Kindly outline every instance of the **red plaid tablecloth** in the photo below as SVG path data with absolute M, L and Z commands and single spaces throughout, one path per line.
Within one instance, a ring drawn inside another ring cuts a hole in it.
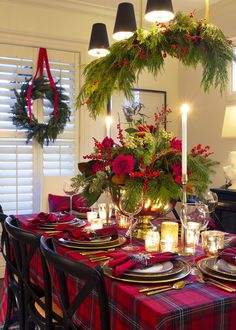
M 236 293 L 228 293 L 209 284 L 204 284 L 196 282 L 194 277 L 190 275 L 185 279 L 193 281 L 193 283 L 180 290 L 172 290 L 148 297 L 143 293 L 139 293 L 139 289 L 146 285 L 131 284 L 114 280 L 107 277 L 105 278 L 109 301 L 112 330 L 177 330 L 197 330 L 201 329 L 214 330 L 235 330 L 236 315 L 235 311 L 236 305 Z M 95 293 L 83 306 L 83 310 L 80 311 L 80 318 L 76 318 L 76 322 L 85 330 L 95 330 L 99 328 L 96 322 L 97 305 Z M 89 263 L 89 256 L 80 256 L 79 251 L 62 248 L 60 252 L 69 257 L 78 259 L 90 265 L 97 265 Z M 35 280 L 41 284 L 41 273 L 40 264 L 36 258 L 31 270 Z M 4 318 L 4 306 L 6 302 L 6 286 L 3 286 L 2 298 L 0 316 L 2 322 Z M 78 281 L 70 277 L 67 279 L 72 294 L 76 291 L 79 285 Z M 236 288 L 236 284 L 229 283 L 231 286 Z

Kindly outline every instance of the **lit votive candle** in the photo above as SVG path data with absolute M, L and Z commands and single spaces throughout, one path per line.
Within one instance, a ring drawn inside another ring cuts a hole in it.
M 103 219 L 99 218 L 94 218 L 90 220 L 90 225 L 91 223 L 90 228 L 93 230 L 102 229 L 103 227 Z
M 161 240 L 160 243 L 160 248 L 161 252 L 175 252 L 176 250 L 176 242 L 172 240 L 168 239 L 166 240 Z
M 165 221 L 161 223 L 161 240 L 174 243 L 175 247 L 174 250 L 176 251 L 178 248 L 178 223 L 169 221 Z
M 130 224 L 130 220 L 127 216 L 121 215 L 120 215 L 118 223 L 120 228 L 128 228 Z
M 200 227 L 199 223 L 191 221 L 189 221 L 187 227 L 187 228 L 185 231 L 185 252 L 188 254 L 195 254 L 196 247 L 198 243 L 199 239 L 200 232 L 199 231 L 199 227 Z
M 160 237 L 159 232 L 155 231 L 151 231 L 146 234 L 145 243 L 145 249 L 147 252 L 151 252 L 158 251 L 159 249 Z
M 202 239 L 202 249 L 205 255 L 210 256 L 217 256 L 218 254 L 218 250 L 224 248 L 224 233 L 220 231 L 212 230 L 210 231 L 205 231 L 201 233 Z
M 87 219 L 88 223 L 91 223 L 91 219 L 93 219 L 97 218 L 98 214 L 98 213 L 94 211 L 90 211 L 88 212 L 87 213 Z

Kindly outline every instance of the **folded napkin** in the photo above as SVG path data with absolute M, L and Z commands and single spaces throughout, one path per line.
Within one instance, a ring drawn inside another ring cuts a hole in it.
M 118 276 L 122 274 L 126 271 L 130 269 L 144 268 L 153 264 L 155 264 L 167 261 L 173 260 L 177 258 L 178 254 L 167 252 L 160 253 L 158 252 L 150 254 L 149 253 L 129 254 L 125 252 L 112 252 L 114 253 L 109 253 L 109 256 L 113 258 L 113 259 L 108 262 L 108 266 L 112 269 L 112 273 L 114 276 Z
M 233 265 L 236 265 L 236 249 L 234 248 L 227 248 L 220 250 L 218 254 L 218 258 L 220 258 L 224 260 Z
M 62 215 L 58 218 L 55 214 L 51 213 L 47 213 L 41 212 L 39 214 L 35 216 L 32 220 L 24 220 L 22 219 L 20 220 L 22 224 L 23 228 L 27 229 L 28 228 L 35 228 L 40 225 L 45 224 L 58 222 L 61 223 L 70 221 L 74 219 L 74 216 L 69 214 Z
M 54 228 L 56 229 L 54 230 L 60 230 L 64 232 L 60 234 L 60 237 L 74 239 L 82 241 L 89 241 L 97 238 L 101 238 L 112 237 L 112 239 L 114 239 L 118 238 L 118 234 L 117 229 L 111 226 L 100 229 L 94 230 L 86 230 L 83 228 L 79 228 L 68 226 L 65 224 L 60 224 Z
M 228 239 L 226 244 L 225 245 L 226 248 L 231 247 L 232 248 L 236 248 L 236 237 L 233 237 Z

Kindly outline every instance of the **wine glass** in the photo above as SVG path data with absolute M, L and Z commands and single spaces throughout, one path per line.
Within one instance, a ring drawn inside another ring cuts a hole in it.
M 69 213 L 72 214 L 72 207 L 73 195 L 75 195 L 78 190 L 76 187 L 74 187 L 70 181 L 64 181 L 63 186 L 63 190 L 65 194 L 69 196 L 70 200 L 70 208 Z
M 125 189 L 121 190 L 121 195 L 119 201 L 119 208 L 121 212 L 125 215 L 129 217 L 130 226 L 129 229 L 130 242 L 128 246 L 123 247 L 124 250 L 131 251 L 139 249 L 139 247 L 132 244 L 132 233 L 133 219 L 134 215 L 136 215 L 142 210 L 143 206 L 143 193 L 139 193 L 132 196 L 132 200 L 130 200 L 130 191 Z
M 199 197 L 199 202 L 202 203 L 206 204 L 208 207 L 209 213 L 214 213 L 215 210 L 218 203 L 218 197 L 216 193 L 209 190 L 200 198 Z
M 196 247 L 199 239 L 200 231 L 206 229 L 207 225 L 209 221 L 209 210 L 207 205 L 200 202 L 190 203 L 183 204 L 181 211 L 181 217 L 180 215 L 181 222 L 185 230 L 185 244 L 186 252 L 190 252 L 193 256 L 193 266 L 195 263 Z

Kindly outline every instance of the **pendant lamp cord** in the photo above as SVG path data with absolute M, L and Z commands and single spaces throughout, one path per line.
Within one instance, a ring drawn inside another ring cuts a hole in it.
M 205 8 L 205 19 L 208 24 L 209 20 L 209 0 L 205 0 L 205 5 L 206 3 Z

